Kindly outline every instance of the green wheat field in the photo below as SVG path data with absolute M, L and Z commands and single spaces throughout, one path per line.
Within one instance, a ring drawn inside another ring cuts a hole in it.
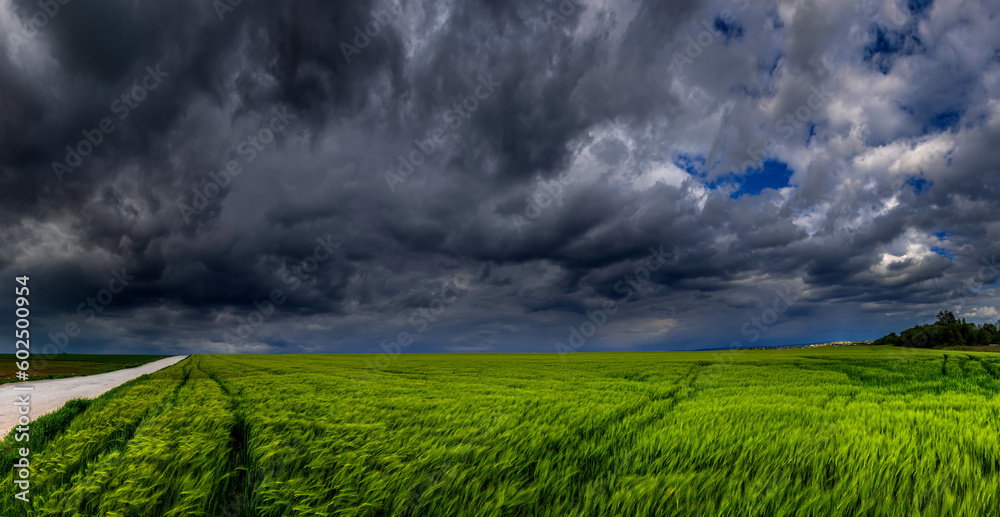
M 1000 516 L 1000 355 L 986 353 L 907 349 L 883 346 L 735 352 L 447 355 L 396 355 L 379 371 L 369 370 L 364 356 L 192 356 L 177 365 L 122 386 L 91 402 L 76 403 L 33 423 L 31 504 L 14 501 L 11 474 L 13 436 L 6 437 L 0 456 L 7 473 L 2 490 L 2 515 L 167 516 L 424 516 L 589 515 L 710 516 L 868 515 L 875 516 Z

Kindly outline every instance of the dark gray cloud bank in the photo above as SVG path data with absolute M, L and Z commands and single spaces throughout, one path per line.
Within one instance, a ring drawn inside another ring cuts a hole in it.
M 63 1 L 9 0 L 0 9 L 0 269 L 9 286 L 17 273 L 31 275 L 34 338 L 40 348 L 51 336 L 73 352 L 378 352 L 404 341 L 406 351 L 554 351 L 557 341 L 589 351 L 699 348 L 873 338 L 927 319 L 946 307 L 977 323 L 996 320 L 1000 243 L 1000 39 L 997 2 L 900 1 L 538 1 L 386 2 Z

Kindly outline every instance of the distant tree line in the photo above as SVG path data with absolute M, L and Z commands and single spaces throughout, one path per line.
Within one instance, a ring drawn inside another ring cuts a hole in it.
M 967 323 L 964 318 L 960 320 L 950 311 L 939 311 L 935 323 L 927 325 L 919 325 L 903 331 L 898 335 L 894 332 L 875 341 L 873 345 L 888 345 L 925 348 L 959 347 L 964 346 L 986 346 L 992 344 L 1000 344 L 1000 319 L 995 323 L 988 323 L 978 326 L 974 323 Z

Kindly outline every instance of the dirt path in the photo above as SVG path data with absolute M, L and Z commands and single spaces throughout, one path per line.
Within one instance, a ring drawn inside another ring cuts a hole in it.
M 45 414 L 58 410 L 69 400 L 77 398 L 94 398 L 116 387 L 142 375 L 151 373 L 175 364 L 187 357 L 183 355 L 158 360 L 138 367 L 118 370 L 94 375 L 6 384 L 0 385 L 0 440 L 16 426 L 19 415 L 18 408 L 12 404 L 25 394 L 30 396 L 30 408 L 29 417 L 33 420 Z M 14 389 L 32 387 L 31 391 Z

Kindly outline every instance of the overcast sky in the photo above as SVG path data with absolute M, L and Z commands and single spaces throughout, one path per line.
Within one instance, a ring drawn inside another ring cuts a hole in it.
M 931 320 L 942 307 L 978 323 L 996 320 L 1000 245 L 1000 30 L 1000 3 L 986 0 L 720 1 L 286 1 L 68 1 L 4 0 L 0 5 L 0 270 L 6 286 L 19 274 L 30 274 L 32 325 L 36 348 L 55 340 L 60 351 L 145 353 L 460 351 L 555 351 L 558 343 L 580 351 L 682 349 L 868 339 Z

